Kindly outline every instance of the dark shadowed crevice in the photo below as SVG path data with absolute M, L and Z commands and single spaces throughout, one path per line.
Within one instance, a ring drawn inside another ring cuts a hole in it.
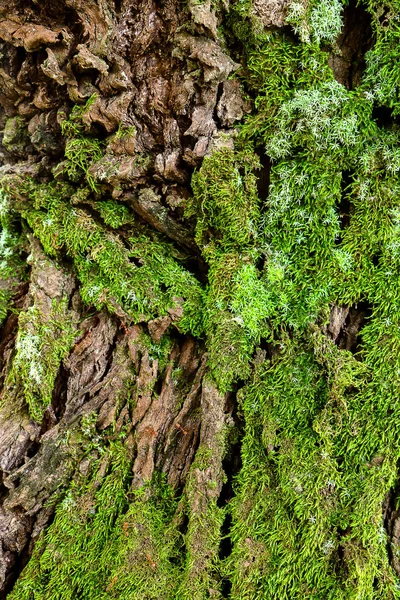
M 114 9 L 117 14 L 120 14 L 122 10 L 123 2 L 124 4 L 123 0 L 114 0 Z
M 206 262 L 203 257 L 199 255 L 194 255 L 189 257 L 184 261 L 184 265 L 191 274 L 194 275 L 199 282 L 205 286 L 208 282 L 208 278 L 209 266 Z
M 5 477 L 3 471 L 0 470 L 0 503 L 2 503 L 7 495 L 9 491 L 7 486 L 4 483 L 4 479 Z
M 157 379 L 154 384 L 153 390 L 153 394 L 157 396 L 158 396 L 161 394 L 163 383 L 163 379 L 162 374 L 159 374 L 159 376 Z
M 350 0 L 349 4 L 344 8 L 343 15 L 343 26 L 342 31 L 337 40 L 335 49 L 330 56 L 329 63 L 333 71 L 336 80 L 349 89 L 354 89 L 360 85 L 362 76 L 366 66 L 365 59 L 365 54 L 372 46 L 374 42 L 373 34 L 371 24 L 371 15 L 361 6 L 354 0 Z
M 339 339 L 339 347 L 350 351 L 354 354 L 358 353 L 360 349 L 360 344 L 361 340 L 360 335 L 362 329 L 366 321 L 372 315 L 372 308 L 366 301 L 362 301 L 351 307 L 350 307 L 348 316 L 347 316 L 343 330 L 342 338 Z
M 68 377 L 68 372 L 62 363 L 57 375 L 54 386 L 52 397 L 51 409 L 52 413 L 52 417 L 55 418 L 56 422 L 59 422 L 64 415 L 67 397 Z M 42 428 L 43 429 L 44 422 L 43 421 Z
M 372 313 L 372 307 L 367 301 L 361 301 L 351 307 L 332 305 L 330 321 L 328 328 L 331 338 L 340 349 L 344 349 L 356 354 L 360 351 L 360 347 L 361 339 L 360 334 L 365 323 Z
M 39 450 L 41 446 L 41 444 L 40 442 L 36 440 L 37 441 L 32 442 L 27 451 L 25 456 L 27 460 L 28 459 L 33 458 L 37 453 Z M 43 431 L 43 427 L 42 425 L 42 429 Z M 45 431 L 44 429 L 43 434 Z
M 278 349 L 278 348 L 271 343 L 266 341 L 263 337 L 260 341 L 259 347 L 260 351 L 260 355 L 256 357 L 258 363 L 266 361 L 271 361 L 276 353 Z
M 352 205 L 350 193 L 350 189 L 352 184 L 354 180 L 353 174 L 349 171 L 342 171 L 341 188 L 341 200 L 337 207 L 337 211 L 339 216 L 340 224 L 340 229 L 342 230 L 346 229 L 349 225 L 352 211 Z M 339 243 L 338 239 L 335 243 Z
M 113 360 L 115 351 L 117 346 L 118 340 L 120 340 L 123 335 L 116 327 L 116 332 L 109 347 L 107 351 L 106 360 L 106 365 L 102 376 L 100 381 L 104 380 L 110 371 L 113 365 Z
M 5 600 L 13 588 L 23 569 L 28 562 L 32 554 L 32 544 L 29 543 L 29 539 L 33 529 L 34 519 L 26 515 L 26 513 L 22 507 L 15 507 L 14 512 L 16 521 L 22 520 L 26 540 L 23 549 L 17 553 L 12 547 L 8 548 L 6 543 L 3 547 L 3 551 L 8 560 L 7 559 L 9 569 L 7 575 L 3 588 L 0 592 L 0 600 Z
M 235 496 L 234 487 L 234 482 L 241 469 L 242 465 L 241 452 L 244 422 L 242 417 L 238 412 L 236 394 L 229 399 L 229 402 L 234 425 L 231 431 L 230 440 L 228 439 L 229 448 L 223 462 L 223 468 L 226 478 L 224 483 L 217 503 L 220 508 L 227 508 L 223 525 L 221 531 L 221 541 L 219 551 L 219 557 L 222 561 L 226 559 L 231 555 L 233 548 L 231 533 L 232 525 L 232 516 L 229 503 Z M 222 598 L 229 598 L 231 593 L 232 583 L 226 576 L 221 583 Z
M 54 2 L 54 0 L 45 0 L 34 4 L 38 4 L 37 8 L 39 12 L 37 19 L 42 21 L 43 24 L 47 23 L 50 27 L 57 23 L 62 24 L 68 28 L 74 35 L 72 49 L 75 49 L 77 44 L 81 41 L 83 41 L 84 27 L 75 9 L 70 7 L 75 3 L 71 2 L 68 2 L 69 6 L 65 0 L 59 0 L 59 2 Z
M 384 128 L 389 128 L 395 124 L 395 123 L 399 124 L 399 119 L 392 116 L 392 111 L 389 107 L 383 106 L 374 106 L 372 113 L 372 117 L 376 122 L 379 127 Z
M 341 527 L 337 527 L 337 535 L 339 543 L 338 545 L 337 554 L 334 561 L 333 568 L 338 577 L 343 581 L 347 580 L 348 576 L 348 567 L 346 561 L 345 541 L 347 536 L 349 536 L 351 531 L 350 526 L 346 529 L 342 529 Z
M 386 27 L 389 25 L 389 21 L 391 9 L 388 6 L 384 6 L 382 14 L 378 17 L 378 20 L 380 24 L 382 27 Z

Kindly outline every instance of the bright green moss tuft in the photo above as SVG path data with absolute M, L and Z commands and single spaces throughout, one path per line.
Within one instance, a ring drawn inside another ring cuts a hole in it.
M 51 600 L 69 600 L 81 596 L 88 600 L 106 598 L 107 575 L 111 565 L 102 563 L 102 554 L 115 532 L 115 524 L 120 512 L 126 510 L 128 504 L 126 496 L 130 473 L 130 462 L 126 451 L 120 442 L 115 442 L 110 448 L 91 468 L 90 476 L 77 475 L 62 501 L 58 504 L 54 521 L 47 531 L 10 596 L 11 599 L 26 600 L 46 599 Z
M 21 214 L 25 218 L 48 255 L 58 256 L 63 250 L 72 258 L 82 285 L 80 292 L 84 301 L 100 310 L 104 307 L 113 312 L 122 307 L 127 319 L 137 321 L 146 320 L 167 314 L 171 311 L 178 311 L 180 329 L 199 335 L 203 330 L 201 309 L 203 294 L 200 284 L 182 265 L 180 254 L 157 233 L 135 223 L 125 206 L 109 201 L 93 203 L 106 223 L 113 227 L 118 223 L 133 224 L 124 243 L 119 235 L 109 230 L 93 219 L 90 213 L 83 208 L 74 207 L 69 200 L 73 196 L 77 197 L 77 192 L 70 184 L 55 182 L 40 185 L 28 180 L 19 185 L 19 192 L 22 196 Z
M 134 222 L 134 217 L 130 212 L 127 206 L 112 200 L 108 200 L 104 201 L 96 202 L 95 206 L 106 225 L 108 225 L 113 228 L 117 229 L 122 226 Z
M 107 590 L 107 598 L 128 598 L 132 600 L 169 600 L 180 597 L 175 595 L 179 582 L 183 552 L 182 539 L 177 528 L 179 523 L 175 517 L 177 503 L 172 491 L 161 477 L 155 477 L 153 482 L 130 494 L 130 506 L 127 512 L 120 516 L 115 528 L 116 532 L 111 545 L 104 553 L 103 562 L 111 566 L 108 576 Z
M 205 303 L 204 323 L 208 342 L 209 364 L 221 390 L 228 390 L 238 378 L 245 379 L 249 374 L 249 363 L 266 316 L 263 296 L 243 305 L 245 291 L 242 283 L 252 281 L 252 286 L 262 293 L 263 287 L 253 266 L 260 253 L 256 246 L 258 240 L 260 215 L 255 173 L 255 169 L 259 168 L 259 161 L 249 146 L 239 151 L 223 149 L 204 159 L 202 167 L 193 177 L 192 184 L 194 195 L 188 214 L 196 215 L 196 239 L 210 267 L 208 288 Z
M 389 12 L 388 26 L 374 25 L 378 41 L 367 57 L 367 70 L 359 88 L 350 92 L 326 76 L 326 61 L 313 45 L 287 43 L 287 71 L 277 71 L 274 44 L 280 39 L 278 34 L 264 53 L 256 48 L 251 56 L 251 81 L 260 85 L 256 114 L 245 123 L 241 135 L 263 141 L 272 160 L 271 183 L 262 218 L 258 244 L 264 263 L 258 295 L 268 307 L 265 317 L 273 335 L 272 358 L 260 363 L 241 395 L 246 426 L 242 450 L 243 467 L 236 483 L 236 497 L 233 502 L 233 552 L 229 562 L 233 587 L 231 597 L 237 599 L 279 598 L 346 599 L 399 598 L 398 580 L 389 562 L 382 504 L 396 479 L 400 448 L 397 438 L 399 330 L 398 213 L 399 136 L 395 127 L 385 129 L 373 119 L 373 106 L 384 105 L 396 112 L 395 21 Z M 361 302 L 368 303 L 371 313 L 361 331 L 354 354 L 335 346 L 324 329 L 332 304 L 354 306 Z M 303 75 L 295 57 L 304 51 L 318 64 Z M 381 11 L 369 7 L 375 18 Z
M 84 476 L 78 473 L 62 501 L 58 504 L 53 522 L 36 546 L 34 554 L 10 596 L 10 600 L 62 600 L 80 597 L 90 600 L 103 600 L 117 598 L 156 600 L 172 600 L 179 581 L 180 554 L 182 542 L 174 521 L 177 503 L 173 493 L 162 477 L 158 476 L 139 490 L 129 490 L 131 467 L 129 455 L 122 441 L 112 442 L 108 448 L 100 445 L 101 457 L 91 465 L 88 475 Z
M 96 100 L 96 95 L 92 95 L 83 106 L 75 105 L 68 117 L 63 111 L 59 113 L 61 127 L 62 133 L 65 137 L 65 160 L 56 171 L 57 175 L 62 173 L 74 182 L 78 182 L 84 177 L 90 188 L 95 192 L 99 189 L 97 183 L 89 170 L 90 166 L 101 158 L 104 152 L 104 143 L 88 132 L 83 121 L 86 112 Z
M 250 151 L 235 152 L 229 149 L 222 149 L 205 158 L 201 168 L 192 178 L 192 185 L 194 196 L 190 213 L 196 214 L 196 241 L 203 248 L 215 231 L 217 244 L 225 249 L 231 246 L 240 247 L 249 244 L 256 232 L 256 225 L 259 215 L 256 181 L 254 170 L 260 167 L 257 156 Z

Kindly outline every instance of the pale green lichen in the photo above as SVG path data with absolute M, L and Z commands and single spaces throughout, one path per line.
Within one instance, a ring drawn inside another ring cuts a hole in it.
M 45 410 L 51 403 L 54 383 L 62 360 L 67 357 L 78 334 L 76 318 L 74 321 L 74 316 L 68 309 L 66 300 L 54 300 L 49 314 L 43 314 L 35 304 L 19 314 L 19 328 L 16 343 L 16 352 L 9 377 L 9 383 L 17 383 L 21 385 L 32 419 L 41 422 Z
M 341 14 L 343 10 L 343 4 L 338 0 L 324 0 L 317 2 L 310 2 L 295 0 L 289 2 L 287 11 L 286 20 L 292 26 L 295 33 L 299 35 L 300 40 L 305 43 L 333 43 L 340 33 L 342 26 L 342 21 Z

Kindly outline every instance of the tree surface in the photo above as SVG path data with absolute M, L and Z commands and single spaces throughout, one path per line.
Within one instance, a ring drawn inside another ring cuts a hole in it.
M 214 0 L 0 0 L 0 421 L 0 598 L 15 600 L 389 600 L 400 598 L 399 462 L 400 458 L 400 3 L 394 0 Z

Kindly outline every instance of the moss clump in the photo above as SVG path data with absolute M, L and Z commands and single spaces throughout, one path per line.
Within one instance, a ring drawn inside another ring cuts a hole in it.
M 259 167 L 258 159 L 250 146 L 237 151 L 222 149 L 205 158 L 201 169 L 193 176 L 192 183 L 194 197 L 186 215 L 196 215 L 196 239 L 209 266 L 209 284 L 206 294 L 204 320 L 209 353 L 209 363 L 215 378 L 222 390 L 230 389 L 234 381 L 240 378 L 245 379 L 249 373 L 249 362 L 266 315 L 261 298 L 250 298 L 249 294 L 244 299 L 244 279 L 259 291 L 262 285 L 253 266 L 259 255 L 258 243 L 260 212 L 254 171 Z M 245 308 L 243 302 L 250 300 Z
M 17 184 L 18 194 L 24 199 L 21 203 L 21 214 L 25 218 L 48 255 L 58 256 L 63 250 L 72 258 L 82 286 L 80 291 L 83 300 L 99 309 L 105 307 L 112 312 L 123 310 L 127 318 L 137 322 L 165 315 L 170 311 L 178 311 L 180 330 L 200 334 L 203 328 L 201 307 L 203 292 L 198 282 L 180 263 L 181 255 L 157 233 L 135 223 L 126 234 L 125 241 L 116 233 L 110 231 L 92 218 L 91 214 L 83 208 L 74 207 L 69 200 L 73 196 L 77 197 L 77 192 L 70 184 L 55 182 L 39 185 L 29 180 Z M 125 207 L 120 207 L 110 201 L 93 203 L 105 220 L 114 226 L 116 219 L 131 222 Z
M 211 237 L 216 239 L 219 246 L 223 248 L 247 246 L 256 234 L 256 225 L 259 215 L 258 200 L 254 170 L 260 166 L 257 157 L 250 148 L 239 152 L 235 152 L 228 148 L 223 148 L 204 159 L 201 169 L 192 177 L 192 185 L 194 198 L 187 212 L 188 217 L 192 214 L 196 214 L 196 241 L 203 248 Z
M 171 489 L 160 476 L 155 476 L 151 483 L 130 494 L 130 507 L 126 513 L 120 516 L 116 526 L 116 533 L 112 543 L 104 555 L 105 563 L 111 566 L 108 576 L 107 590 L 107 598 L 128 598 L 132 600 L 168 600 L 176 598 L 177 588 L 179 583 L 183 550 L 181 536 L 178 530 L 179 522 L 176 518 L 177 502 Z
M 397 598 L 396 576 L 389 565 L 387 553 L 387 534 L 383 526 L 382 501 L 397 477 L 396 465 L 399 455 L 394 422 L 386 413 L 388 402 L 393 406 L 397 384 L 387 385 L 384 393 L 382 378 L 398 367 L 393 362 L 394 354 L 385 353 L 385 360 L 378 361 L 375 351 L 373 361 L 363 352 L 363 360 L 358 360 L 349 352 L 339 349 L 316 328 L 310 330 L 308 336 L 282 340 L 280 352 L 271 363 L 265 362 L 255 373 L 253 382 L 243 390 L 243 406 L 246 422 L 246 432 L 242 450 L 243 468 L 237 483 L 237 495 L 234 501 L 234 551 L 230 560 L 233 573 L 234 598 L 258 598 L 261 593 L 269 597 L 295 598 L 307 592 L 313 598 Z M 338 547 L 344 548 L 344 557 L 339 560 Z
M 222 149 L 207 157 L 192 179 L 193 197 L 186 212 L 195 222 L 196 240 L 209 267 L 208 284 L 204 290 L 184 268 L 173 246 L 135 221 L 119 205 L 97 199 L 92 203 L 102 222 L 82 206 L 70 202 L 77 188 L 60 182 L 26 187 L 19 210 L 50 255 L 64 250 L 74 260 L 85 301 L 141 322 L 168 314 L 175 316 L 179 328 L 205 337 L 211 374 L 223 393 L 244 380 L 239 401 L 244 420 L 241 469 L 235 481 L 231 534 L 233 552 L 225 564 L 218 556 L 225 511 L 218 503 L 223 444 L 213 435 L 214 446 L 201 442 L 180 504 L 158 484 L 134 491 L 129 509 L 127 505 L 128 469 L 116 466 L 72 489 L 73 514 L 62 505 L 47 533 L 43 554 L 27 565 L 40 575 L 21 579 L 19 585 L 35 591 L 36 597 L 135 598 L 197 599 L 223 596 L 222 578 L 231 580 L 231 599 L 389 600 L 400 598 L 399 583 L 388 556 L 399 556 L 398 542 L 389 540 L 383 513 L 384 502 L 398 480 L 400 402 L 400 215 L 399 196 L 400 149 L 398 124 L 391 118 L 398 114 L 399 3 L 365 2 L 364 7 L 371 15 L 375 44 L 366 55 L 366 69 L 359 86 L 350 91 L 336 81 L 329 65 L 330 45 L 339 32 L 343 2 L 290 2 L 287 19 L 294 33 L 265 31 L 254 16 L 252 1 L 231 2 L 230 27 L 245 44 L 242 80 L 254 96 L 254 111 L 240 128 L 235 149 Z M 336 345 L 329 334 L 332 307 L 355 308 L 361 302 L 369 310 L 356 340 L 348 336 L 349 350 Z M 257 196 L 256 173 L 259 163 L 254 147 L 265 149 L 271 165 L 269 195 L 264 201 Z M 78 108 L 63 130 L 70 141 L 85 135 Z M 82 159 L 68 158 L 72 177 L 88 178 L 87 153 Z M 165 361 L 169 342 L 154 347 L 145 339 L 146 348 Z M 176 528 L 184 510 L 189 524 L 183 545 Z M 116 508 L 108 503 L 114 485 L 118 491 Z M 387 124 L 374 116 L 383 106 Z M 124 226 L 124 237 L 108 229 Z M 61 561 L 54 544 L 61 539 Z
M 326 43 L 333 43 L 340 33 L 342 26 L 342 18 L 343 4 L 338 0 L 324 0 L 321 2 L 309 2 L 293 0 L 289 2 L 286 20 L 292 26 L 294 31 L 299 37 L 302 42 L 310 44 L 312 42 L 317 44 Z
M 95 136 L 89 133 L 83 121 L 85 114 L 95 102 L 97 96 L 94 93 L 83 106 L 75 105 L 68 116 L 63 112 L 59 112 L 59 117 L 62 133 L 65 139 L 65 156 L 66 160 L 57 168 L 56 173 L 59 174 L 63 173 L 72 181 L 79 182 L 83 177 L 89 186 L 94 192 L 98 191 L 98 185 L 96 181 L 89 171 L 90 166 L 95 162 L 101 159 L 104 153 L 104 143 Z
M 347 598 L 399 598 L 398 578 L 389 562 L 382 504 L 397 478 L 400 447 L 397 440 L 398 382 L 398 206 L 399 138 L 396 126 L 384 127 L 373 118 L 373 106 L 382 105 L 396 112 L 394 22 L 384 26 L 373 20 L 378 43 L 367 56 L 367 69 L 359 88 L 349 91 L 326 75 L 326 57 L 313 44 L 289 42 L 294 49 L 287 54 L 288 73 L 276 71 L 276 48 L 289 43 L 276 33 L 268 50 L 250 49 L 250 81 L 261 86 L 256 105 L 260 109 L 245 124 L 240 135 L 264 144 L 272 162 L 270 190 L 260 222 L 259 244 L 265 261 L 259 278 L 266 290 L 258 295 L 268 304 L 267 318 L 273 342 L 272 358 L 259 365 L 241 395 L 246 426 L 242 452 L 243 467 L 236 483 L 232 535 L 234 547 L 230 562 L 233 598 Z M 354 354 L 338 347 L 322 332 L 328 321 L 332 304 L 356 307 L 360 301 L 367 303 L 372 313 L 362 328 Z M 315 61 L 315 68 L 303 73 L 295 57 L 306 54 Z M 375 20 L 381 9 L 367 6 Z M 343 202 L 349 206 L 344 223 Z M 382 70 L 378 74 L 378 55 Z
M 399 8 L 398 2 L 391 2 L 385 5 L 372 1 L 367 3 L 369 11 L 372 17 L 372 24 L 376 40 L 375 45 L 366 53 L 366 62 L 367 66 L 363 84 L 367 97 L 374 101 L 376 106 L 387 107 L 394 117 L 400 113 L 399 94 L 399 63 L 398 58 L 399 50 L 400 28 L 398 20 Z
M 47 531 L 10 596 L 11 599 L 28 600 L 43 598 L 50 600 L 72 599 L 81 596 L 89 600 L 108 597 L 105 592 L 108 568 L 102 562 L 102 553 L 115 532 L 115 524 L 118 516 L 127 506 L 127 489 L 130 473 L 130 465 L 129 456 L 121 443 L 117 442 L 100 458 L 93 464 L 90 475 L 86 479 L 78 475 L 72 483 L 63 500 L 58 504 L 54 521 Z
M 24 250 L 24 236 L 16 232 L 15 223 L 17 216 L 6 193 L 0 189 L 0 326 L 7 315 L 14 290 L 19 282 L 24 279 L 25 271 L 25 264 L 22 257 Z
M 107 225 L 115 229 L 133 222 L 134 218 L 127 206 L 112 200 L 106 200 L 104 201 L 96 202 L 95 206 L 106 225 Z
M 223 565 L 219 555 L 222 535 L 222 528 L 227 512 L 227 507 L 219 507 L 217 503 L 218 498 L 217 487 L 221 485 L 221 480 L 224 476 L 223 472 L 215 473 L 214 469 L 215 459 L 221 450 L 217 441 L 215 449 L 207 445 L 199 446 L 188 477 L 185 499 L 186 509 L 189 520 L 188 528 L 185 538 L 185 552 L 181 579 L 177 594 L 174 598 L 184 600 L 201 600 L 208 597 L 222 598 L 221 589 L 223 574 Z M 200 481 L 205 487 L 199 487 Z M 220 441 L 223 443 L 223 435 Z
M 68 309 L 67 301 L 61 300 L 54 300 L 49 314 L 43 313 L 35 304 L 19 314 L 19 327 L 16 345 L 16 352 L 9 377 L 9 383 L 19 383 L 22 387 L 27 402 L 30 415 L 36 421 L 41 422 L 45 409 L 51 404 L 53 387 L 62 360 L 67 357 L 73 345 L 78 333 L 76 320 Z
M 177 503 L 171 490 L 161 477 L 155 476 L 154 480 L 139 490 L 129 490 L 131 467 L 129 455 L 122 439 L 107 447 L 99 445 L 102 455 L 91 466 L 90 472 L 85 476 L 77 474 L 69 489 L 57 507 L 54 520 L 35 548 L 35 552 L 10 596 L 10 600 L 62 600 L 80 597 L 90 600 L 121 598 L 155 600 L 168 600 L 173 598 L 178 584 L 181 542 L 174 520 Z

